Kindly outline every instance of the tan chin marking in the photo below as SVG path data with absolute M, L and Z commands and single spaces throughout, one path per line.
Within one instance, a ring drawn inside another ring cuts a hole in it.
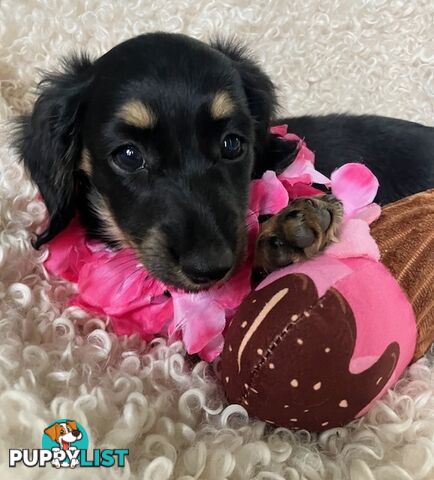
M 211 116 L 216 120 L 227 117 L 234 111 L 235 105 L 233 101 L 228 92 L 222 91 L 216 94 L 211 103 L 210 112 L 211 110 Z
M 85 147 L 82 152 L 79 168 L 89 176 L 91 176 L 93 170 L 91 162 L 91 158 L 89 150 Z
M 131 100 L 122 106 L 117 115 L 119 118 L 129 125 L 140 128 L 147 129 L 151 128 L 155 125 L 157 120 L 155 115 L 151 108 L 138 100 Z
M 104 197 L 95 189 L 91 191 L 89 197 L 90 203 L 90 207 L 101 221 L 102 223 L 102 234 L 108 238 L 106 239 L 117 242 L 124 246 L 131 246 L 131 242 L 126 234 L 121 230 L 109 208 L 108 203 Z

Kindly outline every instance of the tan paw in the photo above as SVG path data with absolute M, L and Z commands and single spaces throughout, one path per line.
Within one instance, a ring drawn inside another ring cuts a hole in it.
M 336 240 L 336 233 L 341 223 L 343 215 L 343 207 L 341 202 L 331 194 L 326 194 L 320 196 L 297 199 L 293 201 L 284 209 L 261 224 L 256 246 L 254 267 L 267 273 L 290 264 L 308 259 L 322 251 L 327 245 Z

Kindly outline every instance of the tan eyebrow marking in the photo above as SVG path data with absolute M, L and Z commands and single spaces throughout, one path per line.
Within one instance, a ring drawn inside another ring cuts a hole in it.
M 152 128 L 156 123 L 157 119 L 153 111 L 149 107 L 138 100 L 132 100 L 123 105 L 119 111 L 117 116 L 121 119 L 126 123 L 133 126 L 140 128 Z
M 235 105 L 233 101 L 228 92 L 222 91 L 216 94 L 211 103 L 210 111 L 213 118 L 217 120 L 228 116 L 235 110 Z

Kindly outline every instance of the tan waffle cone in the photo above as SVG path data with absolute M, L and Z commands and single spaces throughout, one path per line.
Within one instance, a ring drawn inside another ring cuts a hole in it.
M 381 217 L 371 225 L 371 233 L 378 243 L 381 254 L 381 259 L 395 277 L 407 295 L 413 306 L 416 316 L 418 332 L 418 338 L 414 360 L 420 358 L 428 349 L 434 341 L 434 189 L 414 195 L 383 207 Z

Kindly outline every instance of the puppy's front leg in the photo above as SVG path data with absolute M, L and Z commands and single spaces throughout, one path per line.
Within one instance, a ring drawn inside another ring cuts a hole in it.
M 330 194 L 320 196 L 296 199 L 280 212 L 261 224 L 260 231 L 256 245 L 254 270 L 261 270 L 266 273 L 299 261 L 308 259 L 322 251 L 329 244 L 336 239 L 335 235 L 343 216 L 343 206 L 337 198 Z

